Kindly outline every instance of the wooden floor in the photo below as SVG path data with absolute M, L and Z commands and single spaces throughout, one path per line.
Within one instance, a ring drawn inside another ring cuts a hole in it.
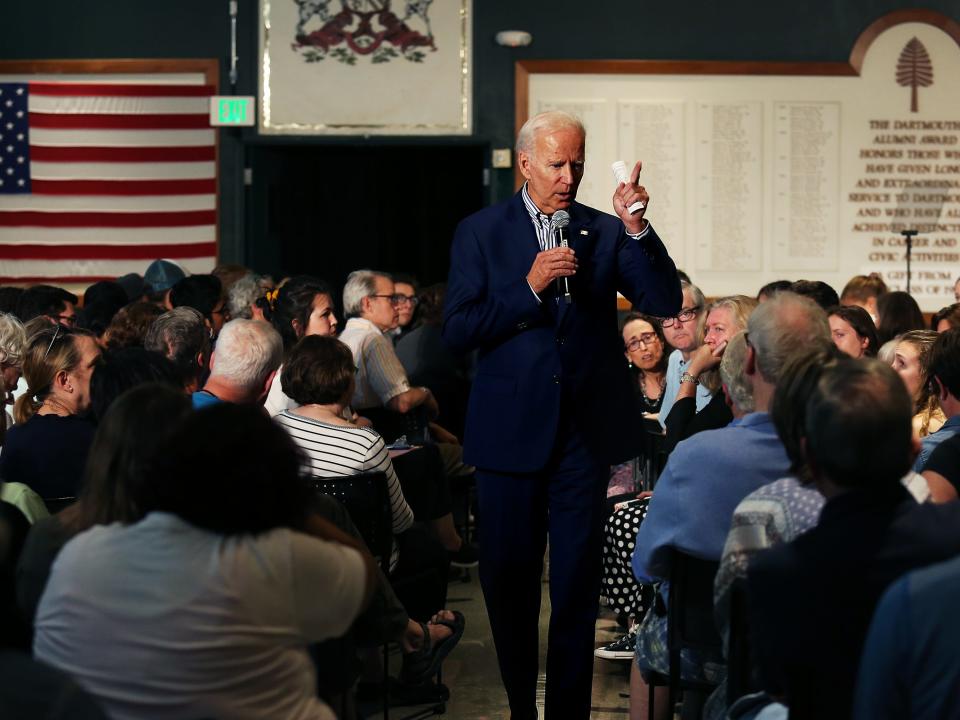
M 444 664 L 443 682 L 450 688 L 451 696 L 445 717 L 454 720 L 508 720 L 509 712 L 501 683 L 485 606 L 475 570 L 469 582 L 453 581 L 449 587 L 448 608 L 463 612 L 467 619 L 466 629 L 462 640 Z M 593 707 L 591 717 L 600 720 L 623 719 L 627 717 L 628 699 L 619 695 L 628 691 L 629 661 L 610 661 L 598 659 L 594 662 Z M 597 646 L 602 645 L 618 636 L 619 630 L 614 620 L 606 618 L 603 610 L 597 622 Z M 547 623 L 549 616 L 549 594 L 544 582 L 540 623 L 541 647 L 541 668 L 544 664 Z M 415 708 L 393 708 L 390 718 L 408 715 Z M 542 719 L 542 694 L 538 699 Z M 376 714 L 370 719 L 378 719 L 383 716 Z M 541 689 L 544 677 L 541 673 L 540 681 Z

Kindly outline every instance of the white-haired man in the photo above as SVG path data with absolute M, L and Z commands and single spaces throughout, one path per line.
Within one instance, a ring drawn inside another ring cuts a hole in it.
M 629 299 L 637 310 L 659 316 L 674 316 L 680 309 L 681 295 L 674 262 L 644 217 L 648 194 L 638 183 L 640 162 L 613 195 L 616 218 L 574 202 L 584 169 L 586 133 L 579 120 L 563 112 L 545 112 L 530 119 L 517 134 L 518 166 L 527 183 L 512 199 L 476 213 L 459 223 L 452 249 L 443 330 L 444 340 L 457 352 L 480 351 L 466 423 L 465 460 L 476 467 L 482 524 L 480 573 L 503 680 L 514 720 L 537 717 L 538 624 L 544 551 L 549 532 L 551 615 L 548 647 L 545 710 L 547 717 L 589 718 L 596 613 L 599 594 L 604 500 L 609 465 L 635 455 L 638 424 L 617 327 L 616 290 Z M 569 248 L 558 242 L 551 221 L 561 209 L 569 214 Z M 556 282 L 563 277 L 569 286 L 570 303 Z M 639 200 L 645 208 L 631 214 L 629 208 Z
M 275 375 L 282 361 L 283 346 L 279 333 L 270 324 L 258 320 L 236 319 L 225 324 L 221 329 L 210 363 L 210 375 L 202 390 L 192 394 L 194 408 L 198 409 L 219 402 L 227 402 L 241 404 L 262 404 L 266 398 Z

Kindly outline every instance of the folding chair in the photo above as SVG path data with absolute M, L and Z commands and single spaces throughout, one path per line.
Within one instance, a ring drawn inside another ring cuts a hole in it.
M 344 505 L 359 533 L 380 565 L 384 575 L 389 576 L 393 538 L 392 519 L 389 490 L 385 473 L 379 472 L 333 477 L 312 477 L 308 481 L 314 492 L 332 496 Z M 385 642 L 383 648 L 383 720 L 389 720 L 389 642 Z M 446 704 L 442 701 L 421 711 L 405 717 L 401 720 L 412 720 L 436 714 L 445 714 Z M 437 682 L 442 682 L 441 670 L 437 671 Z
M 669 687 L 668 704 L 672 714 L 682 693 L 698 694 L 702 704 L 703 698 L 717 686 L 713 683 L 683 679 L 681 675 L 681 649 L 698 651 L 702 657 L 722 657 L 722 643 L 713 618 L 713 585 L 719 562 L 700 559 L 674 549 L 670 559 L 669 596 L 667 612 L 669 667 L 669 676 L 653 672 L 649 680 L 649 719 L 654 720 L 654 687 L 665 686 Z

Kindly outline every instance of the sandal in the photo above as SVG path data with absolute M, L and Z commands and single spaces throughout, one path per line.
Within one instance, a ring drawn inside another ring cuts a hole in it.
M 437 673 L 443 661 L 457 644 L 462 636 L 465 628 L 465 617 L 458 611 L 452 611 L 454 618 L 450 620 L 440 620 L 432 624 L 445 626 L 451 629 L 452 634 L 434 643 L 430 636 L 427 623 L 419 623 L 424 632 L 424 639 L 420 648 L 403 656 L 400 678 L 403 683 L 413 685 L 418 685 L 428 680 Z

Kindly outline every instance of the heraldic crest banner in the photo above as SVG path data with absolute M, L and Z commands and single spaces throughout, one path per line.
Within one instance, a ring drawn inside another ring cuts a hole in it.
M 470 0 L 261 0 L 260 47 L 260 100 L 259 131 L 264 134 L 391 135 L 403 134 L 422 135 L 470 134 L 471 126 Z

